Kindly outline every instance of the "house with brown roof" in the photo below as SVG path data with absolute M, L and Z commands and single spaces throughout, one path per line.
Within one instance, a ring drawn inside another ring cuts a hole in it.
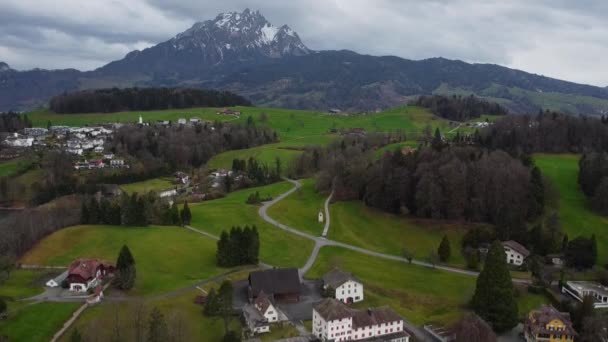
M 274 304 L 271 298 L 265 293 L 262 290 L 252 304 L 246 304 L 243 308 L 243 317 L 249 332 L 253 334 L 253 335 L 261 333 L 269 332 L 271 324 L 281 321 L 287 320 L 287 316 L 277 307 Z
M 526 258 L 531 254 L 524 246 L 513 240 L 512 240 L 502 242 L 506 255 L 507 263 L 512 265 L 521 266 L 524 262 Z
M 104 279 L 112 276 L 115 270 L 115 266 L 108 262 L 98 259 L 79 259 L 72 262 L 69 267 L 66 281 L 68 282 L 70 291 L 77 292 L 86 292 L 90 289 L 100 285 Z
M 336 267 L 322 276 L 324 290 L 330 289 L 335 291 L 334 298 L 348 304 L 358 302 L 364 300 L 364 290 L 363 283 L 358 279 L 354 277 L 351 273 L 345 272 L 337 268 Z
M 250 300 L 254 301 L 262 292 L 274 301 L 279 302 L 299 302 L 301 291 L 301 284 L 297 268 L 277 268 L 252 272 L 248 276 L 248 290 Z
M 338 300 L 331 298 L 327 298 L 313 305 L 313 321 L 312 332 L 314 336 L 322 341 L 377 341 L 400 342 L 409 342 L 410 335 L 404 329 L 404 323 L 402 318 L 393 310 L 388 307 L 382 307 L 373 309 L 361 310 L 352 309 Z
M 548 342 L 572 342 L 578 335 L 574 329 L 570 318 L 570 314 L 565 312 L 560 312 L 551 306 L 541 306 L 540 309 L 531 311 L 527 316 L 524 325 L 524 335 L 527 342 L 547 341 Z

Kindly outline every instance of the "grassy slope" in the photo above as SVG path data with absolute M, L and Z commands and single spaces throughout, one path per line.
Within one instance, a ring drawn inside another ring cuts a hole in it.
M 275 167 L 276 157 L 281 160 L 283 170 L 285 170 L 287 167 L 301 152 L 300 150 L 290 149 L 283 148 L 281 144 L 271 144 L 248 149 L 228 151 L 220 154 L 211 159 L 207 165 L 211 169 L 230 169 L 232 166 L 232 162 L 235 158 L 242 159 L 248 159 L 252 157 L 263 163 L 267 164 L 271 168 Z
M 462 310 L 472 295 L 475 287 L 475 278 L 470 276 L 456 274 L 415 266 L 393 261 L 367 257 L 352 251 L 339 248 L 325 247 L 320 250 L 319 257 L 311 270 L 306 276 L 310 278 L 316 278 L 336 266 L 353 273 L 357 277 L 361 279 L 365 285 L 365 299 L 359 306 L 363 308 L 388 305 L 416 324 L 421 324 L 432 321 L 446 323 L 451 322 L 458 318 Z
M 161 178 L 156 178 L 134 183 L 126 184 L 119 186 L 123 191 L 130 194 L 133 193 L 145 194 L 151 191 L 155 191 L 157 192 L 174 188 L 176 186 L 172 183 L 172 179 L 167 177 Z
M 10 341 L 18 342 L 25 341 L 30 342 L 49 341 L 53 335 L 60 329 L 63 324 L 81 304 L 79 303 L 41 303 L 22 306 L 9 313 L 9 318 L 6 320 L 0 320 L 0 335 L 7 335 Z
M 44 239 L 24 256 L 20 261 L 27 264 L 60 265 L 68 265 L 72 260 L 82 257 L 96 257 L 114 262 L 122 245 L 128 245 L 136 261 L 137 269 L 137 279 L 133 292 L 142 295 L 158 294 L 189 285 L 198 281 L 226 271 L 215 266 L 215 258 L 216 244 L 213 240 L 196 233 L 175 227 L 148 227 L 142 228 L 106 226 L 76 226 L 61 230 Z
M 568 234 L 570 239 L 574 238 L 581 235 L 588 236 L 592 234 L 596 234 L 598 245 L 598 263 L 603 264 L 608 263 L 608 218 L 598 215 L 589 208 L 588 200 L 580 189 L 577 181 L 578 177 L 578 161 L 580 157 L 577 155 L 554 155 L 540 154 L 535 156 L 536 163 L 541 169 L 545 176 L 550 178 L 557 187 L 560 194 L 560 206 L 559 213 L 563 231 Z
M 30 297 L 42 292 L 45 282 L 62 272 L 59 270 L 42 270 L 20 269 L 12 271 L 8 280 L 0 284 L 0 297 L 8 297 L 14 299 L 25 298 Z
M 9 161 L 1 162 L 0 165 L 0 177 L 4 177 L 13 175 L 17 173 L 19 169 L 20 163 L 22 163 L 22 159 L 14 159 Z
M 304 264 L 313 248 L 313 242 L 282 231 L 272 226 L 261 219 L 258 214 L 258 206 L 245 204 L 246 198 L 257 190 L 263 198 L 268 195 L 275 197 L 290 189 L 293 186 L 285 181 L 268 186 L 248 189 L 231 193 L 225 198 L 189 205 L 192 212 L 192 226 L 202 230 L 219 236 L 223 230 L 229 231 L 234 226 L 256 225 L 260 234 L 261 244 L 260 257 L 262 261 L 278 266 L 300 266 Z
M 460 252 L 461 240 L 465 231 L 460 225 L 426 223 L 422 224 L 418 223 L 412 219 L 385 213 L 375 209 L 367 207 L 362 203 L 357 201 L 350 202 L 339 202 L 332 204 L 330 208 L 332 221 L 328 237 L 331 239 L 390 254 L 401 255 L 403 248 L 407 248 L 417 259 L 426 259 L 432 251 L 436 251 L 444 234 L 447 234 L 451 244 L 452 254 L 449 264 L 464 265 L 464 261 Z
M 325 199 L 326 195 L 318 194 L 315 190 L 315 179 L 307 179 L 301 181 L 302 187 L 297 191 L 273 206 L 268 211 L 269 216 L 280 222 L 289 226 L 314 235 L 321 235 L 324 227 L 324 223 L 318 223 L 318 212 L 323 209 Z

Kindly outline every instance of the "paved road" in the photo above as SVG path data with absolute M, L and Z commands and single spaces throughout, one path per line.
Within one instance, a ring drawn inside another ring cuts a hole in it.
M 479 272 L 471 271 L 449 266 L 437 265 L 428 262 L 417 260 L 411 260 L 411 262 L 405 258 L 397 256 L 378 252 L 340 242 L 327 239 L 324 237 L 315 236 L 298 230 L 281 223 L 268 216 L 267 211 L 269 208 L 294 192 L 302 186 L 297 180 L 285 179 L 294 185 L 294 188 L 284 193 L 271 201 L 265 202 L 259 210 L 259 215 L 266 221 L 276 227 L 283 230 L 315 242 L 315 246 L 310 257 L 304 266 L 300 270 L 301 275 L 307 272 L 313 265 L 318 255 L 320 248 L 327 246 L 333 246 L 347 249 L 371 256 L 390 260 L 413 264 L 419 266 L 427 267 L 454 273 L 478 277 Z M 328 205 L 330 198 L 327 199 L 325 208 L 326 214 L 326 225 L 329 229 L 330 219 Z M 512 282 L 524 284 L 529 284 L 531 280 L 523 279 L 518 279 L 514 278 Z

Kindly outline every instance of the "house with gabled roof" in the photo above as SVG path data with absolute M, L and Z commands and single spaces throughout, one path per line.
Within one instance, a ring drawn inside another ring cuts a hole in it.
M 115 270 L 114 266 L 108 262 L 98 259 L 78 259 L 71 263 L 68 270 L 68 274 L 66 279 L 69 285 L 70 292 L 86 292 L 90 289 L 100 285 L 104 279 L 112 276 Z
M 524 325 L 524 335 L 527 342 L 548 341 L 555 341 L 572 342 L 578 335 L 573 326 L 569 313 L 565 312 L 560 312 L 551 306 L 544 305 L 537 310 L 532 310 L 527 316 Z
M 337 268 L 336 267 L 322 276 L 324 290 L 331 290 L 335 291 L 334 298 L 348 304 L 358 302 L 364 300 L 364 288 L 362 282 L 351 274 L 352 273 L 345 272 Z
M 314 336 L 322 341 L 377 341 L 400 342 L 409 342 L 410 335 L 404 329 L 404 321 L 396 312 L 388 307 L 372 308 L 365 310 L 354 310 L 338 300 L 331 298 L 327 298 L 313 305 L 313 323 L 312 332 Z
M 512 265 L 521 266 L 524 262 L 526 258 L 531 254 L 524 246 L 517 242 L 512 240 L 502 242 L 506 255 L 507 263 Z
M 250 300 L 255 300 L 262 292 L 273 300 L 280 302 L 299 302 L 301 291 L 301 286 L 299 274 L 297 268 L 276 268 L 252 272 L 248 276 L 248 290 Z
M 287 316 L 274 304 L 272 298 L 265 293 L 262 290 L 252 304 L 246 304 L 243 308 L 243 317 L 249 331 L 253 334 L 265 333 L 270 331 L 271 324 L 274 323 L 287 320 Z

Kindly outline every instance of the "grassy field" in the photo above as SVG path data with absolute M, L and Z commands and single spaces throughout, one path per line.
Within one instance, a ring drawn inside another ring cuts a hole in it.
M 315 179 L 306 179 L 301 181 L 302 187 L 297 191 L 273 206 L 268 210 L 268 214 L 273 218 L 278 221 L 289 226 L 314 235 L 321 235 L 324 227 L 324 223 L 319 223 L 317 215 L 323 208 L 327 195 L 318 194 L 315 190 Z
M 209 161 L 207 165 L 209 169 L 231 169 L 233 160 L 237 158 L 246 160 L 252 157 L 263 163 L 267 164 L 270 168 L 274 168 L 276 164 L 276 158 L 280 158 L 283 171 L 287 170 L 287 167 L 297 156 L 301 154 L 301 151 L 293 148 L 286 148 L 282 147 L 282 144 L 270 144 L 247 149 L 228 151 L 215 156 Z
M 263 198 L 268 195 L 275 197 L 293 187 L 288 182 L 282 182 L 263 187 L 252 188 L 231 193 L 224 198 L 190 205 L 192 216 L 192 226 L 196 228 L 219 236 L 223 230 L 229 231 L 234 226 L 256 225 L 259 231 L 261 243 L 260 256 L 261 260 L 276 266 L 294 266 L 298 267 L 304 264 L 313 248 L 313 242 L 288 233 L 270 225 L 261 219 L 258 214 L 258 206 L 244 204 L 249 195 L 258 191 Z
M 598 263 L 603 264 L 608 263 L 608 218 L 598 215 L 589 208 L 589 202 L 580 189 L 577 181 L 578 175 L 578 163 L 580 156 L 568 154 L 555 155 L 543 154 L 537 154 L 534 158 L 538 167 L 540 167 L 544 176 L 548 177 L 556 186 L 560 193 L 559 214 L 563 231 L 568 234 L 571 240 L 578 236 L 589 236 L 592 234 L 596 234 L 598 246 Z
M 129 194 L 134 193 L 144 194 L 153 191 L 157 192 L 174 188 L 175 186 L 172 182 L 172 178 L 166 177 L 156 178 L 134 183 L 125 184 L 120 186 L 121 190 Z
M 393 215 L 368 207 L 358 201 L 338 202 L 330 205 L 331 217 L 331 224 L 328 237 L 333 240 L 340 241 L 368 249 L 395 255 L 401 255 L 405 247 L 413 254 L 414 258 L 423 260 L 427 259 L 431 251 L 436 251 L 443 236 L 447 235 L 450 241 L 452 254 L 449 264 L 460 266 L 464 266 L 464 259 L 460 252 L 461 240 L 466 230 L 460 224 L 436 223 L 432 221 L 418 221 L 410 218 Z
M 145 227 L 141 228 L 109 226 L 76 226 L 61 230 L 44 239 L 19 261 L 26 264 L 57 265 L 67 265 L 76 258 L 100 258 L 115 262 L 120 249 L 124 244 L 128 245 L 136 261 L 137 277 L 135 288 L 130 292 L 140 295 L 149 295 L 158 294 L 190 285 L 199 281 L 222 273 L 226 271 L 215 266 L 216 241 L 187 230 L 174 227 Z
M 29 164 L 29 162 L 21 158 L 16 158 L 18 159 L 14 159 L 6 161 L 0 163 L 0 177 L 6 177 L 14 175 L 18 173 L 20 169 L 24 168 L 25 167 Z
M 10 312 L 8 320 L 0 320 L 0 335 L 6 335 L 10 341 L 19 342 L 23 341 L 32 342 L 43 342 L 49 341 L 56 332 L 61 328 L 63 324 L 81 304 L 79 303 L 40 303 L 34 304 L 23 305 Z
M 358 304 L 361 309 L 378 306 L 388 305 L 416 324 L 422 324 L 428 322 L 450 323 L 457 319 L 474 292 L 475 284 L 475 277 L 446 272 L 407 264 L 394 261 L 368 257 L 352 251 L 334 247 L 323 247 L 320 252 L 319 257 L 313 267 L 305 276 L 312 278 L 317 278 L 334 267 L 339 267 L 344 270 L 350 272 L 363 281 L 365 289 L 365 300 Z
M 63 271 L 59 270 L 45 270 L 23 269 L 18 269 L 11 272 L 9 279 L 1 284 L 0 285 L 0 297 L 5 297 L 13 299 L 13 300 L 30 297 L 43 292 L 43 288 L 45 284 L 49 279 L 53 278 Z

